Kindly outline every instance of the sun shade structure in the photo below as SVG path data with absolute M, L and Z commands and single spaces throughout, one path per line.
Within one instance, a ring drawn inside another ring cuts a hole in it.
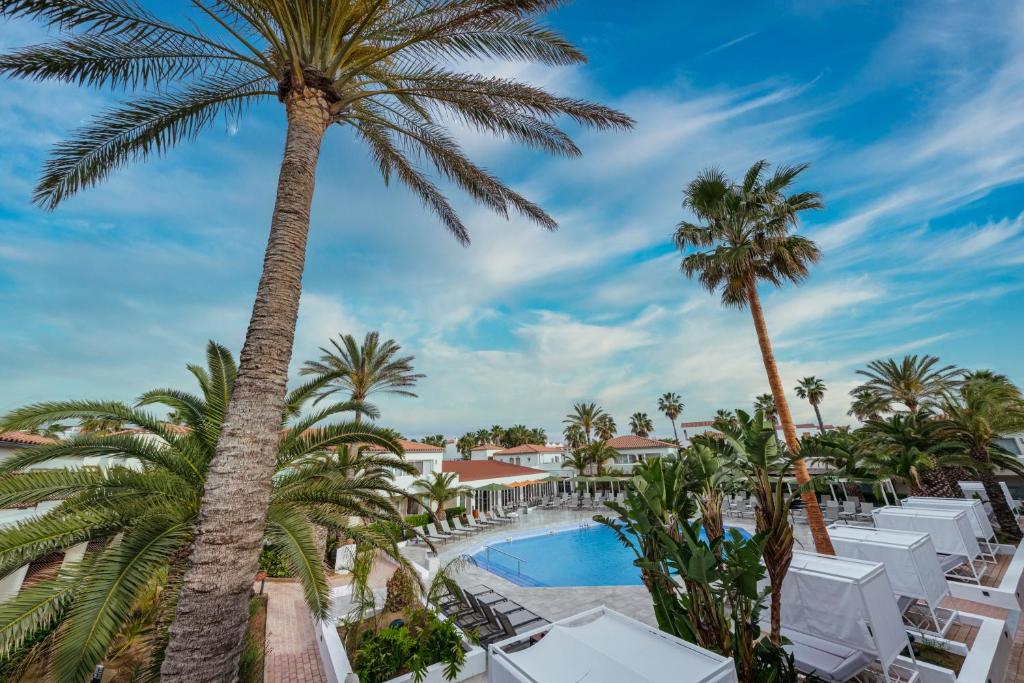
M 698 647 L 602 606 L 491 645 L 489 652 L 488 683 L 653 683 L 734 683 L 738 680 L 732 660 Z M 528 643 L 542 635 L 541 639 L 524 648 Z
M 827 528 L 837 556 L 885 564 L 886 572 L 905 622 L 911 627 L 944 636 L 957 615 L 955 611 L 939 607 L 941 600 L 951 593 L 930 537 L 927 533 L 842 525 L 833 525 Z
M 976 538 L 982 541 L 981 545 L 990 559 L 994 561 L 994 551 L 995 533 L 983 503 L 980 499 L 970 498 L 966 499 L 935 497 L 909 497 L 902 501 L 902 506 L 912 508 L 964 510 L 967 514 Z
M 791 649 L 801 670 L 831 681 L 845 681 L 877 663 L 881 681 L 914 680 L 916 672 L 912 673 L 895 664 L 895 660 L 909 644 L 904 624 L 893 597 L 893 589 L 882 563 L 796 551 L 783 584 L 781 619 L 784 635 L 792 641 Z
M 985 502 L 990 502 L 989 497 L 981 481 L 960 481 L 958 484 L 964 495 L 970 498 L 978 497 Z M 1014 511 L 1018 507 L 1019 503 L 1014 499 L 1005 482 L 998 482 L 1007 503 Z
M 985 564 L 980 560 L 981 550 L 967 514 L 964 510 L 915 508 L 887 506 L 873 510 L 873 519 L 877 528 L 924 532 L 929 534 L 947 577 L 968 580 L 979 584 L 986 570 Z

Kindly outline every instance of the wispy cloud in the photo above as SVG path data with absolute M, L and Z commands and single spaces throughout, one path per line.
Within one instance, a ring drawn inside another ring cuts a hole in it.
M 736 38 L 716 46 L 704 52 L 700 53 L 699 57 L 711 55 L 743 42 L 761 33 L 761 31 L 757 30 L 742 35 Z

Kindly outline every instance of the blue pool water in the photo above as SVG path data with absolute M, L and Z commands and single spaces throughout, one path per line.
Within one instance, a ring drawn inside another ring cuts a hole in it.
M 596 524 L 589 526 L 508 541 L 489 543 L 490 552 L 485 548 L 473 553 L 473 559 L 480 566 L 519 585 L 530 586 L 608 586 L 641 584 L 640 570 L 634 565 L 635 555 L 620 543 L 611 529 L 603 525 Z M 509 556 L 514 556 L 523 560 L 521 564 Z M 745 537 L 747 532 L 738 529 Z

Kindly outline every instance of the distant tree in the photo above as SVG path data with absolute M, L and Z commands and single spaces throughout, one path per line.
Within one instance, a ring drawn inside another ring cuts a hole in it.
M 546 444 L 548 440 L 546 432 L 543 428 L 537 427 L 529 430 L 529 443 L 538 444 Z
M 647 414 L 642 412 L 636 412 L 630 416 L 630 429 L 632 434 L 643 437 L 648 437 L 653 429 L 653 422 Z
M 715 415 L 714 422 L 734 426 L 737 424 L 737 417 L 734 411 L 725 409 L 718 409 Z
M 772 394 L 763 394 L 755 397 L 754 406 L 755 412 L 760 411 L 774 423 L 778 424 L 778 413 L 775 400 Z
M 594 425 L 595 435 L 602 440 L 607 440 L 613 438 L 617 430 L 616 424 L 613 418 L 609 414 L 605 413 L 600 416 L 595 420 Z
M 489 430 L 485 429 L 481 429 L 474 432 L 475 445 L 486 445 L 491 443 L 491 434 Z
M 682 413 L 685 406 L 678 394 L 671 392 L 667 392 L 658 399 L 658 409 L 671 421 L 675 443 L 679 443 L 676 420 Z
M 81 419 L 79 423 L 79 432 L 83 434 L 103 435 L 121 431 L 124 427 L 124 421 L 110 416 L 100 416 Z
M 431 476 L 418 479 L 413 483 L 414 493 L 424 506 L 431 510 L 436 520 L 444 520 L 444 507 L 446 503 L 454 499 L 462 493 L 470 490 L 468 486 L 457 484 L 458 475 L 453 472 L 434 472 Z
M 446 439 L 444 435 L 440 434 L 436 434 L 424 437 L 423 437 L 421 441 L 422 443 L 439 447 L 444 447 L 446 443 Z
M 315 375 L 324 385 L 319 394 L 319 400 L 339 392 L 346 393 L 351 401 L 365 403 L 372 394 L 381 393 L 412 397 L 417 397 L 411 390 L 424 375 L 415 373 L 412 366 L 413 356 L 399 356 L 402 347 L 392 339 L 381 340 L 378 331 L 367 332 L 361 345 L 351 334 L 339 335 L 339 340 L 331 340 L 331 349 L 321 348 L 322 355 L 318 361 L 306 361 L 300 372 L 304 375 Z M 355 417 L 357 424 L 363 413 L 356 411 Z
M 70 427 L 59 422 L 51 422 L 29 430 L 30 433 L 54 439 L 60 439 L 70 428 Z
M 586 438 L 582 427 L 577 424 L 570 424 L 565 427 L 563 434 L 565 438 L 566 444 L 571 450 L 576 451 L 586 445 Z
M 578 402 L 573 405 L 573 410 L 566 417 L 563 423 L 569 425 L 578 425 L 583 432 L 585 443 L 589 445 L 597 422 L 606 413 L 596 402 Z
M 859 388 L 851 392 L 853 400 L 847 414 L 855 417 L 863 422 L 880 419 L 881 413 L 888 412 L 889 406 L 889 402 L 883 397 L 871 389 L 863 388 Z
M 500 425 L 494 424 L 489 431 L 489 442 L 496 445 L 501 444 L 505 436 L 506 430 Z
M 467 460 L 471 458 L 472 448 L 478 445 L 474 433 L 466 433 L 456 441 L 456 448 L 463 457 L 463 459 Z
M 807 400 L 813 408 L 816 416 L 820 432 L 824 432 L 825 428 L 819 407 L 826 391 L 826 386 L 822 380 L 813 376 L 810 376 L 802 378 L 794 389 L 799 398 Z
M 588 445 L 585 449 L 586 458 L 589 464 L 594 465 L 597 476 L 603 476 L 605 469 L 605 464 L 609 462 L 613 462 L 618 455 L 618 451 L 611 447 L 603 440 L 597 440 Z
M 567 466 L 575 471 L 578 476 L 585 476 L 588 468 L 591 463 L 590 457 L 585 446 L 581 446 L 568 451 L 563 457 L 563 465 Z

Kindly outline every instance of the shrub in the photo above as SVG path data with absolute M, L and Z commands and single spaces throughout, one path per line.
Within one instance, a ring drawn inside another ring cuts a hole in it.
M 394 628 L 386 628 L 374 633 L 366 633 L 353 658 L 355 672 L 362 683 L 381 683 L 408 671 L 413 673 L 414 680 L 421 681 L 428 667 L 439 662 L 445 662 L 444 676 L 449 680 L 454 680 L 465 661 L 465 653 L 462 648 L 460 635 L 452 623 L 438 618 L 433 612 L 423 609 L 419 609 L 409 616 L 409 624 Z
M 434 520 L 429 513 L 424 513 L 422 514 L 410 515 L 404 519 L 407 525 L 414 527 L 420 527 Z
M 456 506 L 445 509 L 446 518 L 449 520 L 456 516 L 460 517 L 465 514 L 466 510 L 465 506 Z
M 264 546 L 259 559 L 259 569 L 266 572 L 269 577 L 290 577 L 290 572 L 286 562 L 278 550 L 271 546 Z
M 256 595 L 250 602 L 249 609 L 249 621 L 244 640 L 244 645 L 239 664 L 239 682 L 244 683 L 264 683 L 264 663 L 266 651 L 265 645 L 266 631 L 266 610 L 268 595 Z
M 385 612 L 399 612 L 404 610 L 415 603 L 416 599 L 415 590 L 412 579 L 404 569 L 398 568 L 387 582 L 386 589 L 386 598 L 384 608 Z

